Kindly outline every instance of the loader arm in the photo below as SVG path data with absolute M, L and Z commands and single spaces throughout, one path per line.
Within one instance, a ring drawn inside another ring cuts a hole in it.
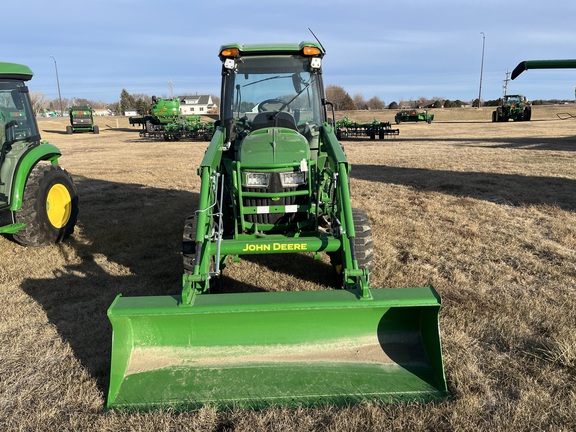
M 344 286 L 349 289 L 359 289 L 359 298 L 366 299 L 371 298 L 369 287 L 369 269 L 359 269 L 355 255 L 354 240 L 356 235 L 354 225 L 349 187 L 349 180 L 348 173 L 351 169 L 342 147 L 337 139 L 332 126 L 325 122 L 322 128 L 322 140 L 325 146 L 325 150 L 329 155 L 328 160 L 334 165 L 330 168 L 336 176 L 336 186 L 338 207 L 337 211 L 341 225 L 341 230 L 343 253 Z
M 183 274 L 182 304 L 186 305 L 192 305 L 196 294 L 207 291 L 209 286 L 209 269 L 211 257 L 209 253 L 210 247 L 210 239 L 214 224 L 214 217 L 216 213 L 216 198 L 218 193 L 219 177 L 218 168 L 221 161 L 225 143 L 225 130 L 218 126 L 208 147 L 198 170 L 198 174 L 201 178 L 201 185 L 198 209 L 195 214 L 197 230 L 195 240 L 195 260 L 193 273 L 189 275 Z

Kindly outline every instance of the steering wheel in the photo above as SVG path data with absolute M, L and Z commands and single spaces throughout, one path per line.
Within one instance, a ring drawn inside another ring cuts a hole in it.
M 275 98 L 273 99 L 268 99 L 261 102 L 257 105 L 258 112 L 275 111 L 279 110 L 281 107 L 286 105 L 285 101 L 280 100 L 280 99 Z M 277 105 L 277 106 L 271 109 L 266 107 L 266 105 Z

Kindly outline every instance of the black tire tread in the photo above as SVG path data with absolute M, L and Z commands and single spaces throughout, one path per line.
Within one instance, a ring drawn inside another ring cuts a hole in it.
M 372 265 L 374 251 L 371 227 L 371 223 L 366 213 L 360 209 L 352 208 L 355 233 L 354 246 L 357 261 L 359 268 L 364 268 L 371 269 Z

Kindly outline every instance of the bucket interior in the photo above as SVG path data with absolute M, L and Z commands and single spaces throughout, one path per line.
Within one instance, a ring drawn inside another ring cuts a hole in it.
M 113 331 L 111 378 L 108 406 L 141 408 L 166 405 L 187 408 L 213 403 L 219 406 L 243 406 L 339 404 L 374 398 L 389 401 L 415 400 L 424 401 L 446 398 L 446 390 L 438 329 L 439 300 L 432 288 L 372 290 L 373 300 L 361 300 L 351 291 L 318 291 L 271 293 L 219 294 L 198 296 L 193 307 L 178 306 L 179 297 L 118 297 L 109 310 Z

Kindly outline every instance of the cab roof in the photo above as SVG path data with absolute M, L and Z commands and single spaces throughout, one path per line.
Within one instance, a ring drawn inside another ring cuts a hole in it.
M 30 80 L 32 78 L 33 74 L 32 70 L 27 66 L 19 64 L 13 63 L 4 62 L 0 62 L 0 78 L 21 80 L 26 81 Z
M 219 53 L 226 49 L 235 48 L 239 49 L 241 55 L 275 54 L 289 54 L 291 53 L 296 54 L 301 53 L 303 48 L 306 46 L 310 46 L 318 48 L 323 56 L 325 52 L 322 46 L 318 42 L 305 41 L 298 43 L 279 43 L 257 44 L 249 44 L 233 43 L 225 44 L 220 47 Z

